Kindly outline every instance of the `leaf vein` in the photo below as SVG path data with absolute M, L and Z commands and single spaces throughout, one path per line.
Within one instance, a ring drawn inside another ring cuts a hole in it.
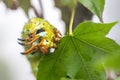
M 77 39 L 83 43 L 84 43 L 95 48 L 97 48 L 97 49 L 102 51 L 106 53 L 110 53 L 110 52 L 100 47 L 98 47 L 92 44 L 93 43 L 88 43 L 88 42 L 76 37 L 75 38 Z
M 72 41 L 77 51 L 77 54 L 78 52 L 82 63 L 85 68 L 86 73 L 87 73 L 90 80 L 94 80 L 90 77 L 90 73 L 87 66 L 85 65 L 87 65 L 85 61 L 84 60 L 84 59 L 80 53 L 81 52 L 76 45 L 78 44 L 74 44 L 76 43 L 74 41 L 72 37 Z M 92 75 L 91 74 L 91 76 L 92 76 Z
M 53 65 L 51 69 L 49 77 L 51 74 L 52 76 L 52 72 L 55 72 L 55 66 L 59 59 L 60 55 L 62 55 L 65 47 L 66 47 L 67 42 L 68 44 L 67 38 L 63 47 L 63 48 L 60 49 L 61 52 L 57 57 L 54 64 Z M 49 78 L 47 79 L 49 80 Z M 53 68 L 54 68 L 54 69 L 53 70 Z
M 104 30 L 105 29 L 101 29 L 93 31 L 92 31 L 79 34 L 74 35 L 76 36 L 80 35 L 78 36 L 83 35 L 91 33 L 94 33 L 95 35 L 95 32 L 100 32 Z

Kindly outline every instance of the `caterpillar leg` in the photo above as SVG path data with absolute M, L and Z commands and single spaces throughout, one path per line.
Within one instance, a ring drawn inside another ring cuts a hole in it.
M 48 48 L 45 46 L 39 45 L 39 47 L 40 51 L 44 54 L 47 54 L 49 52 L 49 48 Z M 53 48 L 57 48 L 57 45 L 55 44 L 54 43 Z
M 28 36 L 26 38 L 22 39 L 18 38 L 19 41 L 28 41 L 33 40 L 31 39 L 35 37 L 36 30 L 35 29 L 32 33 L 28 34 Z
M 28 54 L 35 50 L 37 46 L 31 46 L 29 49 L 24 52 L 21 52 L 21 54 L 26 55 L 24 54 Z
M 62 36 L 61 32 L 57 29 L 55 27 L 54 32 L 56 36 L 57 37 L 61 38 Z
M 37 40 L 38 40 L 39 36 L 36 35 L 33 39 L 34 40 L 29 41 L 31 42 L 26 42 L 25 45 L 30 45 Z
M 47 54 L 48 52 L 48 48 L 47 48 L 44 46 L 39 46 L 40 51 L 44 54 Z
M 26 45 L 24 46 L 30 45 L 37 40 L 38 40 L 39 36 L 37 35 L 29 42 L 21 43 L 17 42 L 21 45 Z
M 54 31 L 55 35 L 54 40 L 55 42 L 59 42 L 62 36 L 62 35 L 59 30 L 58 31 L 55 27 Z
M 33 38 L 30 38 L 29 36 L 23 39 L 18 38 L 19 41 L 29 41 Z

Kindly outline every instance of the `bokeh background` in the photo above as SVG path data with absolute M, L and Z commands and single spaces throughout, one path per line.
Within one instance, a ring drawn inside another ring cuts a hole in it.
M 29 9 L 28 14 L 28 16 L 26 14 L 23 9 L 19 7 L 15 10 L 8 9 L 2 1 L 0 3 L 0 80 L 36 80 L 32 73 L 30 64 L 26 57 L 19 53 L 25 50 L 17 43 L 17 38 L 19 38 L 21 34 L 22 29 L 24 25 L 28 20 L 30 18 L 35 17 L 36 17 L 36 14 L 33 9 Z M 62 15 L 61 11 L 57 6 L 56 8 L 54 0 L 41 0 L 43 9 L 43 15 L 44 19 L 49 21 L 49 22 L 60 30 L 63 35 L 64 35 L 65 31 L 65 26 L 67 26 L 67 23 L 66 23 L 61 19 Z M 120 0 L 106 0 L 106 3 L 103 15 L 103 19 L 105 23 L 106 22 L 120 21 L 120 9 L 119 11 L 120 4 Z M 119 23 L 114 27 L 113 27 L 109 34 L 107 36 L 113 39 L 119 44 L 120 44 L 120 23 Z M 39 0 L 31 0 L 32 5 L 37 9 L 38 13 L 41 13 L 40 4 L 39 5 Z M 99 22 L 96 16 L 95 16 L 88 12 L 88 15 L 85 19 L 91 19 L 96 22 Z M 76 19 L 76 23 L 73 25 L 77 25 L 77 24 L 79 21 L 78 19 Z M 85 18 L 82 18 L 80 17 L 80 22 L 81 21 Z M 81 12 L 77 12 L 84 15 L 81 10 Z M 77 7 L 83 7 L 81 5 Z M 77 14 L 78 16 L 82 16 L 78 14 Z M 67 14 L 69 15 L 69 13 L 66 13 Z M 27 5 L 26 3 L 25 5 Z M 84 8 L 80 8 L 82 9 Z M 67 11 L 69 12 L 69 10 Z M 29 16 L 29 18 L 27 17 Z

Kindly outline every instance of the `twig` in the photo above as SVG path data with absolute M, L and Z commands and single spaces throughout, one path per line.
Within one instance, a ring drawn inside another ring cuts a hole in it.
M 43 5 L 41 0 L 39 0 L 39 3 L 41 11 L 41 17 L 44 18 L 44 14 Z
M 42 18 L 43 17 L 42 14 L 39 13 L 36 8 L 32 5 L 31 6 L 31 7 L 34 11 L 37 17 L 41 17 Z

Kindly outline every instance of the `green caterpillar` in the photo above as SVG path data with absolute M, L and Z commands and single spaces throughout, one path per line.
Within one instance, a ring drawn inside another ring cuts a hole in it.
M 57 48 L 56 43 L 60 41 L 58 40 L 60 40 L 62 36 L 59 30 L 58 30 L 48 22 L 47 21 L 40 18 L 33 18 L 29 20 L 28 23 L 27 22 L 23 28 L 22 35 L 22 36 L 24 38 L 20 39 L 17 40 L 22 41 L 22 43 L 18 42 L 19 44 L 25 46 L 29 47 L 28 49 L 21 53 L 22 54 L 26 54 L 33 53 L 39 50 L 41 52 L 44 54 L 45 54 L 49 53 L 49 49 L 53 48 Z

